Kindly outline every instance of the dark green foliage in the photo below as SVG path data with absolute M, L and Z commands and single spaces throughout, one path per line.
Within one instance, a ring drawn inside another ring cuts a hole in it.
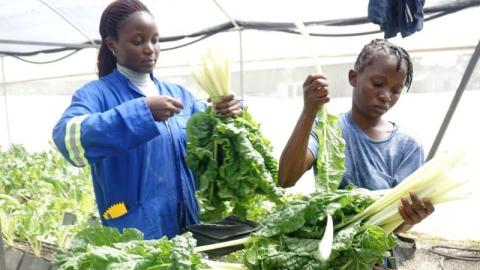
M 206 221 L 218 221 L 230 215 L 234 215 L 242 219 L 257 219 L 265 214 L 261 209 L 263 201 L 267 200 L 279 204 L 283 191 L 277 187 L 278 162 L 272 156 L 269 142 L 261 135 L 258 124 L 256 124 L 245 109 L 241 117 L 227 118 L 214 114 L 209 107 L 205 113 L 197 113 L 190 120 L 187 126 L 188 141 L 187 146 L 186 162 L 188 166 L 195 174 L 197 181 L 197 197 L 201 206 L 201 220 Z
M 143 240 L 143 235 L 140 231 L 133 229 L 125 229 L 121 235 L 115 228 L 103 227 L 95 227 L 86 229 L 77 234 L 72 243 L 72 247 L 69 251 L 58 253 L 55 262 L 59 270 L 79 270 L 102 269 L 135 270 L 191 270 L 204 269 L 201 260 L 201 256 L 193 251 L 196 241 L 192 238 L 190 233 L 183 234 L 169 240 L 165 237 L 158 240 Z
M 313 127 L 313 131 L 317 134 L 319 145 L 319 147 L 317 155 L 315 181 L 316 191 L 335 191 L 338 187 L 343 177 L 345 170 L 345 142 L 342 136 L 342 131 L 338 123 L 338 116 L 328 113 L 326 109 L 317 112 L 317 124 Z
M 251 243 L 245 251 L 244 264 L 250 269 L 258 270 L 319 269 L 371 270 L 376 263 L 381 263 L 383 257 L 387 251 L 395 246 L 395 237 L 387 234 L 379 227 L 358 222 L 335 232 L 331 257 L 325 262 L 319 261 L 318 246 L 326 224 L 326 213 L 331 214 L 336 225 L 360 212 L 371 204 L 373 200 L 354 190 L 337 190 L 336 192 L 326 193 L 316 193 L 293 200 L 286 206 L 277 210 L 265 219 L 260 225 L 261 229 L 253 235 Z
M 61 250 L 72 236 L 76 233 L 87 226 L 87 222 L 92 213 L 96 212 L 89 168 L 79 169 L 68 164 L 58 151 L 52 149 L 48 151 L 38 152 L 29 152 L 23 147 L 19 145 L 14 145 L 7 149 L 0 149 L 0 218 L 2 222 L 2 230 L 8 244 L 14 246 L 16 240 L 27 241 L 37 257 L 41 255 L 41 242 L 47 242 L 57 245 Z M 73 225 L 63 226 L 63 217 L 66 213 L 74 215 L 77 222 Z

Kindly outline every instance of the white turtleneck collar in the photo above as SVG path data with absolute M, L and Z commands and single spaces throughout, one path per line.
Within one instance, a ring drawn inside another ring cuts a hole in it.
M 120 65 L 117 62 L 117 69 L 120 73 L 126 77 L 146 95 L 146 96 L 150 96 L 159 95 L 159 93 L 155 83 L 150 76 L 150 74 L 146 73 L 139 73 Z

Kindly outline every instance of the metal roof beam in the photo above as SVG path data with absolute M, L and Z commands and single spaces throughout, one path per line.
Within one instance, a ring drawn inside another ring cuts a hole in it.
M 0 39 L 0 44 L 5 44 L 26 45 L 36 45 L 41 46 L 60 47 L 64 48 L 62 47 L 73 49 L 95 48 L 99 48 L 101 44 L 93 43 L 94 44 L 86 43 L 64 43 L 54 42 L 32 41 L 10 40 L 4 39 Z
M 38 0 L 58 15 L 69 24 L 77 31 L 83 36 L 93 45 L 95 45 L 95 42 L 84 32 L 77 26 L 67 18 L 64 14 L 54 7 L 51 4 L 44 0 Z

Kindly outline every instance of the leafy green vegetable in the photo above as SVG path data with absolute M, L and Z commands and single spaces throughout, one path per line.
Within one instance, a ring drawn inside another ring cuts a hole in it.
M 114 228 L 104 227 L 98 227 L 85 229 L 77 234 L 73 241 L 72 248 L 64 252 L 58 253 L 55 262 L 59 270 L 83 270 L 98 269 L 141 270 L 145 269 L 152 270 L 185 270 L 206 269 L 201 261 L 201 256 L 193 251 L 196 244 L 190 233 L 177 236 L 169 241 L 166 237 L 158 240 L 143 240 L 143 234 L 139 231 L 135 229 L 124 229 L 123 234 Z
M 354 189 L 323 193 L 315 193 L 289 202 L 288 206 L 279 209 L 266 218 L 260 225 L 260 229 L 253 235 L 244 255 L 244 264 L 250 269 L 258 270 L 279 269 L 355 269 L 370 270 L 377 263 L 381 263 L 383 257 L 387 251 L 395 246 L 395 236 L 386 233 L 378 226 L 357 222 L 336 232 L 333 239 L 332 253 L 327 261 L 322 261 L 319 255 L 318 250 L 320 239 L 324 232 L 328 214 L 331 215 L 335 223 L 339 223 L 362 211 L 374 202 L 371 198 Z
M 210 107 L 203 113 L 197 113 L 190 120 L 187 126 L 187 132 L 188 136 L 186 162 L 197 178 L 197 197 L 201 206 L 201 219 L 205 221 L 217 221 L 232 214 L 242 219 L 250 218 L 257 219 L 259 218 L 249 215 L 249 210 L 257 208 L 263 201 L 268 200 L 277 204 L 281 204 L 282 189 L 277 187 L 278 164 L 271 154 L 271 148 L 269 142 L 261 135 L 258 124 L 256 124 L 245 108 L 241 117 L 225 118 L 215 114 Z
M 317 115 L 317 123 L 313 130 L 317 135 L 319 142 L 319 151 L 317 155 L 317 159 L 316 166 L 317 172 L 315 175 L 315 183 L 317 191 L 335 191 L 338 187 L 343 177 L 345 170 L 345 143 L 342 137 L 342 131 L 338 124 L 338 116 L 328 113 L 326 109 L 322 108 Z
M 344 156 L 345 143 L 342 137 L 342 131 L 338 124 L 338 117 L 328 113 L 324 105 L 321 110 L 317 113 L 317 123 L 313 130 L 317 135 L 319 143 L 319 147 L 317 155 L 315 181 L 316 191 L 332 192 L 336 191 L 343 177 L 345 169 L 345 154 Z M 333 244 L 333 237 L 334 231 L 332 219 L 330 213 L 326 213 L 327 219 L 326 229 L 318 247 L 319 256 L 322 261 L 326 261 L 330 256 Z
M 56 149 L 40 152 L 27 152 L 25 148 L 19 145 L 14 145 L 5 150 L 0 149 L 0 218 L 2 222 L 2 231 L 6 238 L 8 245 L 14 246 L 17 239 L 28 242 L 35 256 L 41 256 L 42 241 L 57 245 L 61 249 L 68 245 L 69 240 L 74 234 L 87 226 L 87 221 L 95 209 L 90 173 L 88 169 L 79 169 L 69 165 Z M 73 225 L 63 226 L 63 217 L 65 213 L 74 214 L 78 223 Z

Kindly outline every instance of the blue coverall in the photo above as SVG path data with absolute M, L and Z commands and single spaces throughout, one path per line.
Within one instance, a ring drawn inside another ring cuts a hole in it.
M 86 85 L 74 93 L 71 104 L 53 129 L 53 139 L 58 148 L 68 161 L 76 166 L 90 165 L 97 204 L 103 225 L 120 229 L 133 227 L 142 231 L 147 239 L 153 239 L 165 236 L 172 237 L 180 233 L 182 227 L 199 222 L 198 215 L 199 209 L 195 194 L 195 183 L 193 174 L 187 167 L 184 160 L 186 149 L 186 125 L 192 114 L 205 109 L 206 104 L 198 101 L 186 90 L 180 86 L 159 81 L 152 76 L 161 94 L 180 99 L 183 104 L 183 111 L 165 121 L 156 122 L 146 104 L 144 94 L 115 68 L 112 73 Z M 125 204 L 128 213 L 116 218 L 105 218 L 104 214 L 108 208 L 119 203 Z

